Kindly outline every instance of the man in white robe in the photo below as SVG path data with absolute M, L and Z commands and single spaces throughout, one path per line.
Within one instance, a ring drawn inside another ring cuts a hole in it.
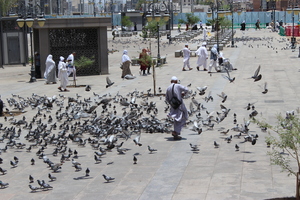
M 191 51 L 188 49 L 188 45 L 186 44 L 184 49 L 182 50 L 183 54 L 183 63 L 184 63 L 182 71 L 186 71 L 185 67 L 187 66 L 189 69 L 190 70 L 194 69 L 190 67 L 190 62 L 189 64 L 190 56 Z
M 50 84 L 52 82 L 54 84 L 56 84 L 56 72 L 55 61 L 53 60 L 53 56 L 50 54 L 49 54 L 46 60 L 46 69 L 44 73 L 44 77 L 46 78 L 46 84 Z
M 57 88 L 61 91 L 70 91 L 66 89 L 66 88 L 68 84 L 68 76 L 66 64 L 64 61 L 65 60 L 64 57 L 61 56 L 60 59 L 58 66 L 58 77 L 61 83 L 60 87 Z
M 211 50 L 210 59 L 209 69 L 208 73 L 213 73 L 211 72 L 212 68 L 213 66 L 217 72 L 221 72 L 221 71 L 218 65 L 217 64 L 219 56 L 219 53 L 217 49 L 217 44 L 214 44 Z
M 169 104 L 173 96 L 175 96 L 182 102 L 180 106 L 176 109 L 175 109 L 171 107 L 170 112 L 168 115 L 168 116 L 173 118 L 174 120 L 174 130 L 172 133 L 173 136 L 175 140 L 180 140 L 181 138 L 181 136 L 179 136 L 181 133 L 182 128 L 185 124 L 187 119 L 188 119 L 188 112 L 183 102 L 183 101 L 182 97 L 188 92 L 188 88 L 182 85 L 178 84 L 178 78 L 174 76 L 171 79 L 171 85 L 167 88 L 166 93 L 166 97 L 165 99 Z
M 73 53 L 69 55 L 67 59 L 68 64 L 67 68 L 68 66 L 68 77 L 72 72 L 73 74 L 73 78 L 75 81 L 76 77 L 76 69 L 74 63 L 74 57 L 76 54 L 76 52 L 73 52 Z
M 207 65 L 208 53 L 206 47 L 206 42 L 203 42 L 201 48 L 200 46 L 196 52 L 195 52 L 198 57 L 197 64 L 197 68 L 198 72 L 200 70 L 199 67 L 203 65 L 204 69 L 204 71 L 207 71 Z

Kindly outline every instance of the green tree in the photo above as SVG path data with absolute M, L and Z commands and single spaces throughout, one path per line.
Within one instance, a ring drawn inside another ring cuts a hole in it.
M 133 26 L 133 22 L 131 21 L 129 16 L 123 16 L 121 20 L 122 27 L 123 26 L 124 26 L 128 28 L 131 28 L 129 27 Z
M 219 23 L 219 27 L 218 29 L 217 21 L 216 17 L 215 19 L 207 19 L 208 23 L 206 24 L 214 24 L 216 28 L 216 30 L 220 30 L 220 29 L 223 30 L 226 28 L 229 28 L 231 25 L 232 24 L 230 20 L 224 17 L 219 17 L 218 19 Z
M 265 128 L 270 128 L 275 135 L 271 134 L 269 130 L 269 135 L 266 139 L 267 146 L 272 148 L 268 153 L 271 159 L 271 164 L 281 166 L 282 170 L 287 172 L 288 176 L 292 175 L 296 176 L 297 181 L 296 182 L 296 198 L 299 200 L 300 198 L 300 186 L 299 182 L 300 164 L 300 120 L 299 116 L 296 116 L 290 113 L 284 117 L 281 115 L 277 115 L 277 123 L 274 127 L 264 121 L 254 120 L 260 127 Z M 296 162 L 292 162 L 293 159 Z
M 12 7 L 18 0 L 0 0 L 0 14 L 1 16 L 5 16 L 8 15 L 8 12 Z
M 194 15 L 195 14 L 190 13 L 186 13 L 186 20 L 180 19 L 178 21 L 179 23 L 191 25 L 189 26 L 192 27 L 190 26 L 197 23 L 201 20 L 200 19 L 199 17 Z

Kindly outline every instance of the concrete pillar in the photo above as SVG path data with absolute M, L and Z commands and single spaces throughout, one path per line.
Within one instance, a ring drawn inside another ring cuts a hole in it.
M 107 43 L 107 28 L 105 27 L 99 27 L 98 30 L 98 39 L 99 37 L 98 44 L 98 50 L 99 48 L 98 55 L 98 61 L 100 64 L 100 68 L 101 74 L 108 74 L 109 72 L 108 65 L 108 61 L 107 56 L 108 58 L 107 51 L 108 48 Z

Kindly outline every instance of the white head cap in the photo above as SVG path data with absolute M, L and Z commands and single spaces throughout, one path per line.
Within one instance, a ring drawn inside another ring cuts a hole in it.
M 60 56 L 60 61 L 64 61 L 65 60 L 63 56 Z
M 207 45 L 207 43 L 205 42 L 203 42 L 202 45 L 203 46 Z
M 179 79 L 175 76 L 172 76 L 171 81 L 177 81 Z

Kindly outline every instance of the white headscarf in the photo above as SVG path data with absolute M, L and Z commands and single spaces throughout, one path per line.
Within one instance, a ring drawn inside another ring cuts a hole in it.
M 63 56 L 60 56 L 60 61 L 64 61 L 65 60 Z
M 125 61 L 130 61 L 131 63 L 131 60 L 128 55 L 128 51 L 126 50 L 124 50 L 123 53 L 122 59 L 122 63 L 127 62 Z
M 47 78 L 48 74 L 52 71 L 55 66 L 55 63 L 52 58 L 54 57 L 50 54 L 49 54 L 46 60 L 46 69 L 44 75 L 45 78 Z
M 214 44 L 211 50 L 212 53 L 217 54 L 218 53 L 217 48 L 217 44 Z

